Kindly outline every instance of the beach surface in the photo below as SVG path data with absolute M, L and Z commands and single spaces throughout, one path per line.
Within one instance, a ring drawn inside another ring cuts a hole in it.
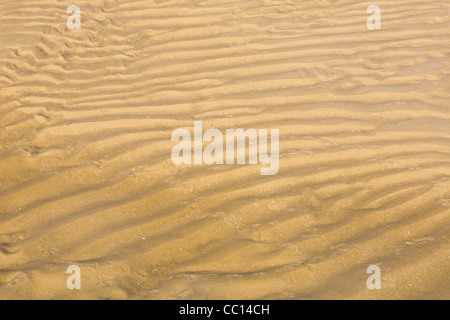
M 446 0 L 379 0 L 372 2 L 345 0 L 215 0 L 203 1 L 181 0 L 111 1 L 0 0 L 0 299 L 450 299 L 450 2 Z M 178 127 L 192 131 L 195 121 L 202 121 L 203 129 L 279 129 L 279 170 L 276 175 L 260 175 L 262 165 L 174 164 L 170 155 L 176 143 L 170 138 Z M 67 268 L 73 264 L 81 269 L 81 290 L 67 289 Z M 367 7 L 375 4 L 381 8 L 381 29 L 369 30 Z M 68 29 L 68 5 L 81 7 L 81 29 Z M 367 285 L 369 265 L 381 268 L 381 289 L 370 290 Z

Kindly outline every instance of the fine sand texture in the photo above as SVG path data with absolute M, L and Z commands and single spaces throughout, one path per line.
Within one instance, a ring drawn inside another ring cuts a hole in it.
M 446 0 L 379 0 L 372 2 L 349 0 L 21 0 L 0 0 L 0 299 L 450 299 L 450 2 Z M 279 129 L 279 172 L 274 175 L 260 175 L 262 165 L 174 164 L 171 158 L 173 131 L 182 127 L 193 133 L 194 121 L 202 121 L 204 129 Z M 367 8 L 374 4 L 381 8 L 381 29 L 369 30 Z M 81 271 L 81 289 L 68 290 L 68 266 L 77 265 Z M 68 29 L 68 5 L 81 7 L 81 29 Z M 380 268 L 381 289 L 369 290 L 367 268 L 373 264 Z

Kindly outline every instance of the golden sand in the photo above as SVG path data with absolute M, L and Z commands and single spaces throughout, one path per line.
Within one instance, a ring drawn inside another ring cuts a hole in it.
M 214 0 L 204 1 L 122 0 L 24 1 L 0 0 L 0 299 L 381 299 L 450 299 L 450 4 L 449 0 L 344 1 L 294 0 Z M 224 132 L 228 128 L 280 129 L 280 171 L 274 176 L 261 176 L 261 165 L 175 165 L 171 159 L 173 130 L 192 127 L 195 120 Z M 366 8 L 373 3 L 382 9 L 382 29 L 368 30 Z M 66 9 L 71 3 L 81 7 L 81 30 L 68 30 Z M 81 290 L 68 290 L 66 283 L 70 264 L 81 267 Z M 380 266 L 381 290 L 369 290 L 366 285 L 369 265 Z

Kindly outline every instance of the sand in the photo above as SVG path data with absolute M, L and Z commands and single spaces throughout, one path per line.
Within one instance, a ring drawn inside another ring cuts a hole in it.
M 350 1 L 301 0 L 118 1 L 0 0 L 0 299 L 450 299 L 450 1 L 444 0 Z M 171 159 L 173 131 L 180 128 L 192 129 L 195 120 L 223 132 L 231 128 L 279 129 L 279 172 L 268 177 L 260 174 L 261 165 L 175 165 Z M 81 30 L 68 30 L 66 9 L 71 3 L 81 7 Z M 381 8 L 381 30 L 367 29 L 367 6 L 374 4 Z M 81 267 L 81 290 L 69 290 L 66 285 L 69 265 Z M 368 266 L 377 265 L 381 271 L 381 290 L 368 290 Z

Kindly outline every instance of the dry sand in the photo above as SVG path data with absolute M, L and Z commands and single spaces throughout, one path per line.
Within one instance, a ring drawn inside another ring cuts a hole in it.
M 313 299 L 317 298 L 370 299 L 450 299 L 450 4 L 449 0 L 343 1 L 309 0 L 110 1 L 0 0 L 0 299 L 214 299 Z M 280 171 L 275 176 L 260 176 L 260 165 L 173 165 L 170 156 L 174 143 L 169 139 L 176 128 L 191 128 L 200 119 L 205 127 L 223 130 L 234 128 L 280 129 Z M 382 8 L 382 30 L 368 30 L 366 8 L 373 3 Z M 82 30 L 68 30 L 66 8 L 73 3 L 82 9 Z M 66 268 L 73 263 L 82 269 L 82 290 L 68 290 Z M 380 265 L 382 290 L 367 290 L 368 265 Z

